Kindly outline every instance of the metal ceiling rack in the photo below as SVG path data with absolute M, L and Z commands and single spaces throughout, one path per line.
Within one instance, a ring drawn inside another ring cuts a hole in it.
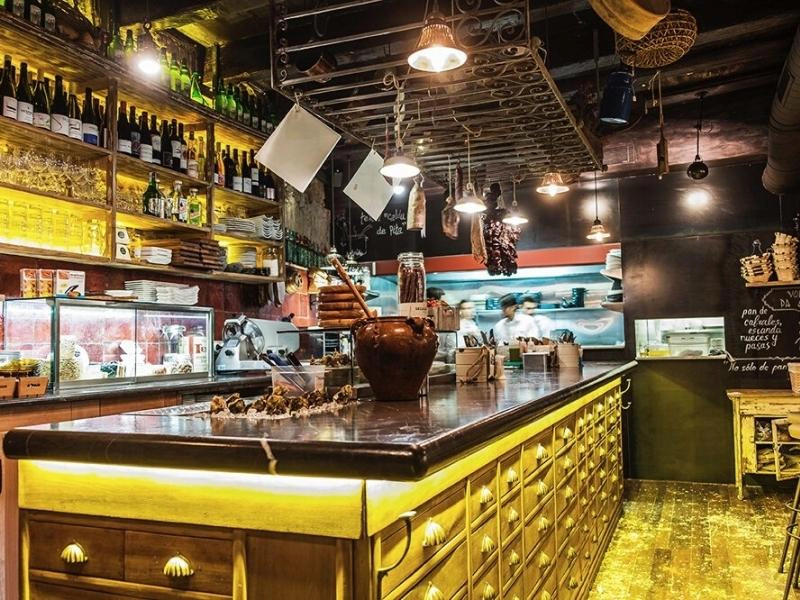
M 522 172 L 541 177 L 550 164 L 568 176 L 602 167 L 599 144 L 588 136 L 577 123 L 544 64 L 540 39 L 531 36 L 530 0 L 452 0 L 449 20 L 458 43 L 469 55 L 466 66 L 450 72 L 434 74 L 410 70 L 406 60 L 423 25 L 424 2 L 383 1 L 381 10 L 408 16 L 408 22 L 381 28 L 368 28 L 376 19 L 365 18 L 363 13 L 349 19 L 350 29 L 341 35 L 302 43 L 291 43 L 293 27 L 299 27 L 307 13 L 290 13 L 284 0 L 277 1 L 272 61 L 276 87 L 289 97 L 300 97 L 303 105 L 360 142 L 381 140 L 387 115 L 391 121 L 396 89 L 383 84 L 388 71 L 403 88 L 406 111 L 416 117 L 405 135 L 407 152 L 414 148 L 417 161 L 430 178 L 446 183 L 448 156 L 455 160 L 466 160 L 466 128 L 483 132 L 471 142 L 473 160 L 491 179 L 509 178 Z M 324 51 L 341 58 L 338 68 L 322 73 L 298 72 L 294 58 L 303 53 Z M 355 9 L 368 10 L 375 0 L 358 0 L 339 3 L 342 12 Z

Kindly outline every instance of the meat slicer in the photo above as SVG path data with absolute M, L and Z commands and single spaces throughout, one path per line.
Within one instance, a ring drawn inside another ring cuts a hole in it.
M 299 350 L 299 333 L 296 327 L 290 323 L 260 319 L 252 319 L 242 315 L 234 319 L 227 319 L 223 325 L 223 339 L 216 357 L 215 365 L 217 373 L 227 373 L 251 371 L 267 371 L 271 366 L 261 357 L 268 353 L 283 354 Z

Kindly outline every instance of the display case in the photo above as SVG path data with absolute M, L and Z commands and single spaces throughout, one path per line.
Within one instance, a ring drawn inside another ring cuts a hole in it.
M 696 318 L 649 319 L 635 321 L 635 334 L 637 350 L 637 358 L 686 359 L 711 358 L 725 358 L 724 317 L 698 317 Z
M 295 353 L 296 358 L 305 366 L 323 366 L 325 370 L 325 387 L 332 388 L 358 383 L 358 370 L 354 363 L 353 340 L 351 329 L 311 328 L 299 329 L 299 348 Z M 283 338 L 293 335 L 298 336 L 298 330 L 278 331 L 279 342 L 283 343 Z
M 213 332 L 213 310 L 209 308 L 171 306 L 156 304 L 100 301 L 60 298 L 6 300 L 4 314 L 5 350 L 19 352 L 22 357 L 40 360 L 39 373 L 48 377 L 53 391 L 121 383 L 209 377 L 213 375 L 213 364 L 210 353 L 209 335 Z

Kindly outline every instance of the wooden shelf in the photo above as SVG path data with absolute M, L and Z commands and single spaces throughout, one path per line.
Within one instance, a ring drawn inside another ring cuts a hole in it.
M 306 267 L 292 263 L 287 262 L 285 267 L 290 268 L 296 270 L 296 271 L 307 272 L 309 269 Z
M 36 259 L 62 261 L 90 265 L 99 265 L 108 266 L 110 263 L 110 259 L 106 257 L 94 256 L 58 250 L 30 247 L 4 243 L 0 243 L 0 254 L 7 255 L 19 256 Z
M 746 288 L 758 288 L 781 287 L 785 287 L 800 286 L 800 280 L 796 280 L 792 281 L 770 281 L 762 283 L 746 283 Z
M 17 148 L 31 149 L 43 154 L 52 153 L 65 156 L 72 160 L 83 161 L 92 161 L 102 159 L 111 155 L 111 151 L 95 146 L 24 123 L 8 118 L 0 116 L 0 141 Z
M 185 223 L 172 221 L 149 215 L 124 211 L 117 211 L 117 224 L 126 227 L 147 231 L 173 232 L 184 232 L 201 233 L 207 236 L 211 229 L 207 227 L 201 227 Z
M 248 274 L 221 271 L 205 271 L 176 267 L 169 265 L 156 265 L 144 263 L 133 262 L 113 261 L 111 266 L 119 269 L 149 271 L 177 277 L 185 277 L 197 279 L 250 284 L 261 284 L 282 281 L 283 277 L 275 276 L 268 277 Z
M 18 196 L 32 199 L 34 198 L 39 199 L 44 198 L 55 201 L 69 204 L 98 211 L 109 212 L 110 208 L 104 204 L 99 204 L 86 200 L 61 195 L 56 193 L 38 190 L 14 184 L 0 182 L 0 190 L 5 190 L 11 192 L 10 196 Z
M 124 154 L 117 154 L 117 172 L 122 175 L 139 179 L 146 185 L 150 172 L 155 172 L 158 178 L 162 181 L 166 180 L 171 182 L 180 181 L 184 184 L 184 189 L 187 193 L 189 188 L 194 187 L 204 189 L 208 188 L 209 183 L 199 179 L 191 177 L 183 173 L 152 163 L 147 163 L 137 158 Z M 162 188 L 166 194 L 166 189 Z
M 214 232 L 212 237 L 223 243 L 243 244 L 242 243 L 279 248 L 283 248 L 284 244 L 283 241 L 269 240 L 261 238 L 256 238 L 230 232 L 221 233 L 219 232 Z
M 213 186 L 214 204 L 221 203 L 245 209 L 249 216 L 254 216 L 267 213 L 279 213 L 281 206 L 277 201 L 263 199 L 253 195 L 240 192 L 221 186 Z

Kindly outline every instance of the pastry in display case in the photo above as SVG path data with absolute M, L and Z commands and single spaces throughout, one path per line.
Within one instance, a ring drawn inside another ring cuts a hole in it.
M 116 383 L 209 377 L 213 375 L 213 362 L 210 356 L 209 333 L 213 331 L 213 310 L 208 308 L 185 307 L 129 302 L 115 302 L 60 298 L 6 300 L 5 306 L 5 350 L 19 353 L 20 358 L 37 362 L 39 375 L 49 378 L 49 388 L 55 391 Z

